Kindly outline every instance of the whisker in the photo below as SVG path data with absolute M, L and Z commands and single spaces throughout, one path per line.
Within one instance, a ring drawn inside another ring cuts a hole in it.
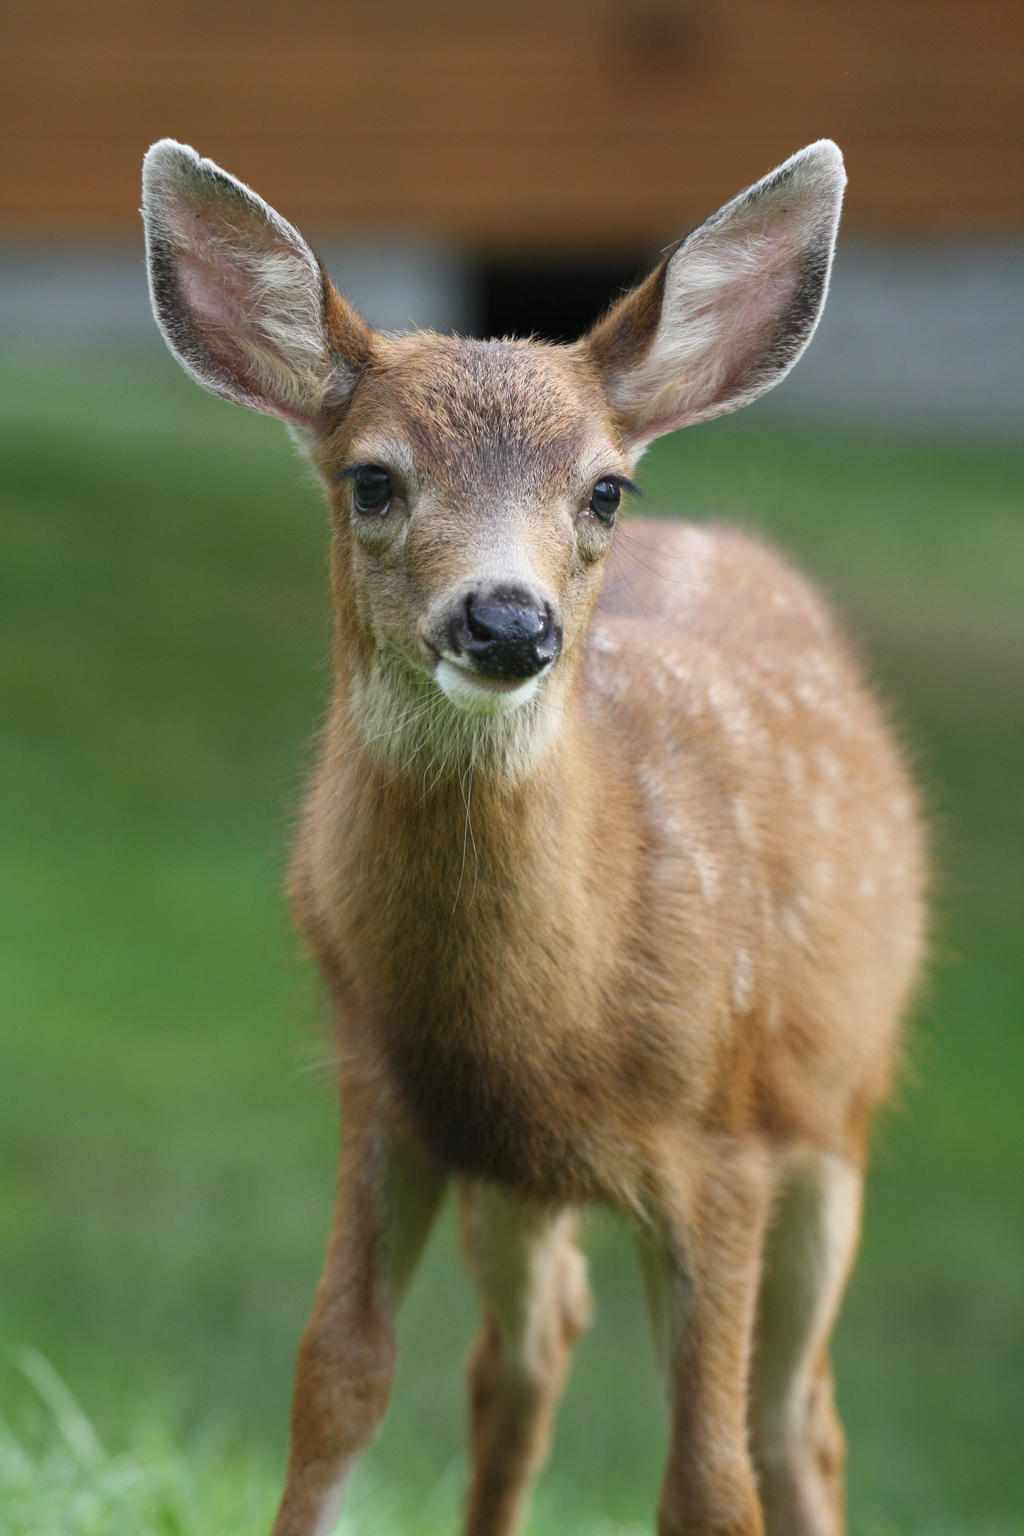
M 452 911 L 453 917 L 458 904 L 462 887 L 466 863 L 468 839 L 472 836 L 470 805 L 472 790 L 473 761 L 471 760 L 467 773 L 469 785 L 469 791 L 467 795 L 465 778 L 460 774 L 459 783 L 465 806 L 465 816 L 461 864 L 458 884 Z M 476 856 L 475 836 L 473 837 L 474 858 Z

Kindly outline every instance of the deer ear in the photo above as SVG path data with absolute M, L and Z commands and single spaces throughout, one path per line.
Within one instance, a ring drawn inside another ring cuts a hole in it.
M 824 304 L 846 178 L 841 153 L 833 142 L 823 139 L 802 150 L 730 202 L 678 245 L 640 286 L 621 300 L 580 344 L 596 366 L 626 444 L 636 450 L 663 433 L 737 409 L 759 397 L 785 376 L 809 342 Z
M 143 209 L 151 299 L 157 321 L 172 353 L 200 384 L 223 397 L 304 427 L 316 424 L 328 400 L 345 397 L 370 352 L 372 332 L 334 291 L 319 261 L 297 230 L 247 187 L 186 145 L 165 138 L 151 147 L 143 164 Z

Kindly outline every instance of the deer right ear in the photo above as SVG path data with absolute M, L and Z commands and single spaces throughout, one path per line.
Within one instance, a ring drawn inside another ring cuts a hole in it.
M 802 150 L 722 208 L 668 254 L 656 270 L 633 292 L 625 296 L 579 345 L 596 369 L 627 447 L 635 452 L 663 433 L 737 409 L 759 397 L 785 376 L 809 342 L 824 304 L 846 178 L 841 154 L 834 143 L 823 139 Z
M 157 321 L 171 351 L 199 384 L 223 397 L 302 427 L 317 424 L 328 401 L 345 398 L 372 352 L 372 332 L 333 289 L 319 261 L 297 230 L 247 187 L 187 146 L 166 138 L 149 149 L 143 164 L 143 208 L 151 299 Z

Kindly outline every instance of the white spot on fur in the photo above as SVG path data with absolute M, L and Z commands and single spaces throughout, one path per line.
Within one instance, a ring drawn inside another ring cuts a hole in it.
M 733 820 L 740 838 L 743 843 L 750 847 L 755 841 L 755 830 L 749 807 L 744 799 L 738 796 L 732 801 L 732 812 Z
M 812 813 L 815 823 L 822 832 L 830 833 L 833 823 L 833 803 L 830 797 L 820 791 L 813 795 L 811 803 Z
M 794 690 L 794 696 L 809 712 L 825 715 L 835 720 L 844 735 L 848 732 L 847 712 L 843 704 L 835 671 L 828 659 L 819 650 L 802 653 L 796 660 L 795 667 L 798 677 Z M 825 772 L 824 759 L 831 758 L 829 753 L 818 754 Z
M 719 864 L 707 848 L 695 840 L 681 821 L 667 793 L 664 781 L 648 763 L 639 769 L 637 780 L 645 799 L 653 828 L 658 834 L 662 855 L 658 862 L 659 871 L 664 866 L 665 879 L 673 882 L 677 879 L 678 865 L 677 860 L 681 857 L 689 858 L 693 865 L 702 897 L 709 904 L 715 903 L 721 892 L 722 878 Z M 663 857 L 666 849 L 671 853 L 668 858 Z
M 820 750 L 818 754 L 818 764 L 824 778 L 833 784 L 837 784 L 842 777 L 842 767 L 834 755 L 825 750 Z
M 802 946 L 807 943 L 807 935 L 805 926 L 801 917 L 793 905 L 786 905 L 780 911 L 780 922 L 783 933 L 792 943 Z
M 822 690 L 814 683 L 806 679 L 799 682 L 795 689 L 795 696 L 810 712 L 819 712 L 823 710 L 826 700 Z
M 645 796 L 651 828 L 657 837 L 657 846 L 652 863 L 653 874 L 668 887 L 674 887 L 678 883 L 679 859 L 688 850 L 685 831 L 667 795 L 664 782 L 648 764 L 638 772 L 638 782 Z
M 710 559 L 716 551 L 716 541 L 713 535 L 705 528 L 693 523 L 687 523 L 680 530 L 680 540 L 685 546 L 688 558 L 703 559 Z
M 682 661 L 668 653 L 663 653 L 658 657 L 659 669 L 658 678 L 660 683 L 670 679 L 681 684 L 687 684 L 691 679 L 691 671 Z
M 766 685 L 761 691 L 762 698 L 779 714 L 791 714 L 793 710 L 792 702 L 786 693 L 780 689 Z
M 752 721 L 750 709 L 740 690 L 727 680 L 718 677 L 709 684 L 707 694 L 711 708 L 723 730 L 741 745 L 750 737 Z
M 738 1013 L 745 1013 L 749 1011 L 754 991 L 755 975 L 753 961 L 748 951 L 741 947 L 735 953 L 732 981 L 732 1001 Z
M 627 674 L 614 658 L 614 646 L 610 643 L 601 647 L 592 659 L 593 663 L 589 671 L 589 677 L 603 697 L 613 702 L 621 701 L 630 695 L 630 680 Z
M 681 532 L 680 542 L 682 546 L 681 553 L 686 563 L 684 579 L 688 584 L 696 585 L 704 583 L 709 579 L 712 565 L 717 553 L 715 539 L 706 529 L 693 525 L 688 525 Z
M 817 678 L 822 684 L 834 686 L 836 681 L 835 670 L 830 660 L 823 652 L 816 650 L 810 650 L 802 653 L 798 660 L 798 665 L 807 675 Z
M 706 902 L 713 903 L 717 900 L 721 890 L 721 876 L 719 866 L 711 854 L 702 846 L 695 846 L 689 851 L 697 872 L 702 894 Z

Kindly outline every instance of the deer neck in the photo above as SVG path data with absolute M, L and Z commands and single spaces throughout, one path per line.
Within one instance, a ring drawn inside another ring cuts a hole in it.
M 338 671 L 321 772 L 321 792 L 333 805 L 337 840 L 361 861 L 370 861 L 406 889 L 415 871 L 427 898 L 450 911 L 466 898 L 468 884 L 515 882 L 540 860 L 553 866 L 555 847 L 581 835 L 571 823 L 589 796 L 580 792 L 590 775 L 592 723 L 584 704 L 575 658 L 565 655 L 533 699 L 507 716 L 473 716 L 457 711 L 429 678 L 419 676 L 400 658 L 380 656 L 370 662 L 352 655 Z

